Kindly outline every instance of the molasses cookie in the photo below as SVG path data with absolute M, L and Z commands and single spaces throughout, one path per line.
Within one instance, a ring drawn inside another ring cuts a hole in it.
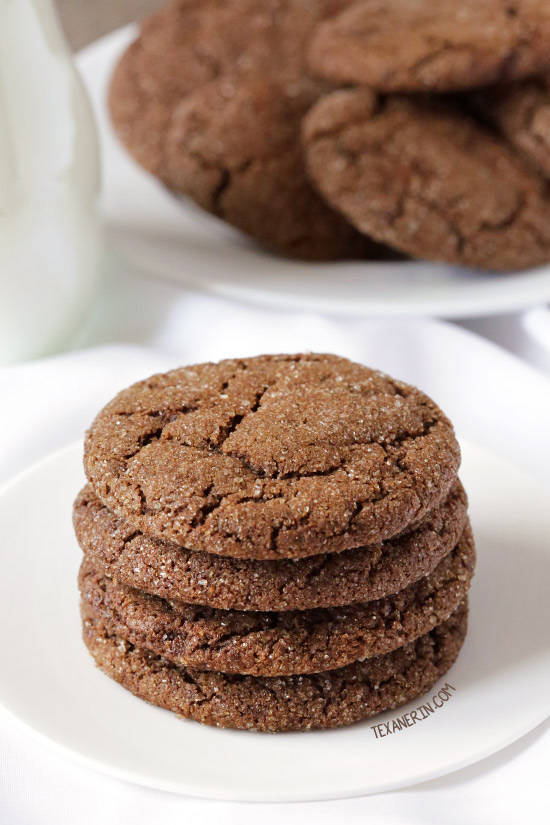
M 179 667 L 148 651 L 110 634 L 104 623 L 83 611 L 83 638 L 97 665 L 109 676 L 135 695 L 153 704 L 206 724 L 223 727 L 274 732 L 338 727 L 365 719 L 383 711 L 398 707 L 427 692 L 450 668 L 456 659 L 464 640 L 467 626 L 467 606 L 463 603 L 449 619 L 419 639 L 390 653 L 320 674 L 280 677 L 259 677 L 223 674 Z
M 174 109 L 183 99 L 211 81 L 238 72 L 244 75 L 264 75 L 272 69 L 280 74 L 283 82 L 289 84 L 302 76 L 304 43 L 314 25 L 326 14 L 344 7 L 343 3 L 333 0 L 314 2 L 307 0 L 173 0 L 142 22 L 139 36 L 119 60 L 111 82 L 109 101 L 113 123 L 121 140 L 141 165 L 170 185 L 170 177 L 164 168 L 165 142 Z
M 169 602 L 117 583 L 97 572 L 85 557 L 81 566 L 79 580 L 81 595 L 92 615 L 104 622 L 109 633 L 155 653 L 178 665 L 197 669 L 262 676 L 280 676 L 324 671 L 342 667 L 352 662 L 389 652 L 423 635 L 448 618 L 467 594 L 475 562 L 475 550 L 471 531 L 468 526 L 456 548 L 440 562 L 434 572 L 395 594 L 376 601 L 349 606 L 302 611 L 266 612 L 219 610 L 173 601 Z
M 193 552 L 174 544 L 146 536 L 118 519 L 101 503 L 88 484 L 75 500 L 73 519 L 76 535 L 83 552 L 98 571 L 120 583 L 160 597 L 225 609 L 265 611 L 301 610 L 371 601 L 401 590 L 411 583 L 430 573 L 457 543 L 467 520 L 467 499 L 462 485 L 457 480 L 446 499 L 426 516 L 418 527 L 405 535 L 368 547 L 292 560 L 283 559 L 271 561 L 235 559 L 202 552 Z
M 422 518 L 446 497 L 457 475 L 461 455 L 451 424 L 435 403 L 418 390 L 378 372 L 334 355 L 267 356 L 186 367 L 142 381 L 119 393 L 98 415 L 86 436 L 85 469 L 96 494 L 107 507 L 136 530 L 196 550 L 241 558 L 297 558 L 380 542 L 398 534 Z
M 363 84 L 385 92 L 456 91 L 514 80 L 550 69 L 550 5 L 540 0 L 436 0 L 363 0 L 318 25 L 310 49 L 310 67 L 317 75 L 342 83 Z
M 540 265 L 550 260 L 550 202 L 548 185 L 516 156 L 508 145 L 457 107 L 411 98 L 380 98 L 367 89 L 337 91 L 321 100 L 306 117 L 303 135 L 309 174 L 327 201 L 362 231 L 413 256 L 496 270 L 514 270 Z
M 313 27 L 320 20 L 348 5 L 344 0 L 223 0 L 180 0 L 159 11 L 144 23 L 139 37 L 120 60 L 111 83 L 110 97 L 111 116 L 119 137 L 137 161 L 175 193 L 193 198 L 199 205 L 271 249 L 293 257 L 323 259 L 384 256 L 390 254 L 360 234 L 322 200 L 307 179 L 299 136 L 301 117 L 319 93 L 319 84 L 307 78 L 303 68 L 306 42 Z
M 293 257 L 312 259 L 328 259 L 387 256 L 387 251 L 357 231 L 323 201 L 307 177 L 300 137 L 301 120 L 317 97 L 310 83 L 296 83 L 290 91 L 269 78 L 247 78 L 226 76 L 213 81 L 185 99 L 174 109 L 166 135 L 164 159 L 165 180 L 174 192 L 190 197 L 200 206 L 266 246 Z

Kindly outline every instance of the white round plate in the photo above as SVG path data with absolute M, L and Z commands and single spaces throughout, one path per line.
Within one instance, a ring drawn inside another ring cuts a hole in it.
M 32 732 L 57 750 L 103 772 L 147 786 L 205 797 L 258 801 L 316 800 L 359 795 L 413 784 L 470 764 L 504 747 L 545 719 L 550 711 L 548 636 L 550 605 L 547 590 L 550 574 L 548 490 L 521 471 L 479 448 L 465 445 L 462 477 L 468 491 L 479 559 L 472 591 L 469 635 L 457 663 L 426 697 L 396 711 L 341 730 L 271 735 L 209 728 L 177 717 L 135 698 L 96 669 L 81 640 L 76 577 L 81 556 L 71 528 L 71 503 L 83 481 L 80 443 L 55 454 L 17 478 L 0 495 L 0 521 L 2 525 L 2 575 L 0 579 L 0 702 Z M 390 722 L 426 702 L 442 706 L 416 725 L 377 739 L 372 726 Z M 452 685 L 447 702 L 432 699 L 446 683 Z
M 104 214 L 108 239 L 112 247 L 137 266 L 157 275 L 220 295 L 278 307 L 360 315 L 434 315 L 453 318 L 490 314 L 515 310 L 550 300 L 550 266 L 517 273 L 493 274 L 440 264 L 417 262 L 382 263 L 354 262 L 314 264 L 285 260 L 255 248 L 241 235 L 186 201 L 179 202 L 134 163 L 114 137 L 105 107 L 109 77 L 119 56 L 136 32 L 135 27 L 126 27 L 98 41 L 79 54 L 78 62 L 96 114 L 103 153 Z

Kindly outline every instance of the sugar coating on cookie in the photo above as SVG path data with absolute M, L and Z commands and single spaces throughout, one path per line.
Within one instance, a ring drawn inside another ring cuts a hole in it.
M 186 367 L 142 381 L 119 393 L 98 415 L 85 438 L 85 470 L 96 494 L 109 509 L 137 530 L 197 550 L 243 558 L 294 558 L 348 549 L 389 539 L 429 513 L 448 493 L 457 476 L 461 453 L 451 424 L 435 403 L 419 390 L 366 367 L 332 355 L 267 356 Z
M 383 711 L 398 707 L 427 692 L 450 668 L 456 659 L 465 638 L 467 626 L 467 606 L 464 602 L 447 620 L 419 639 L 392 652 L 334 670 L 317 674 L 281 677 L 258 677 L 182 668 L 109 632 L 107 626 L 82 607 L 84 642 L 101 670 L 134 694 L 150 703 L 203 723 L 220 727 L 273 732 L 337 727 L 360 721 Z
M 191 551 L 183 547 L 145 535 L 114 516 L 100 501 L 89 484 L 78 494 L 74 504 L 73 519 L 76 536 L 85 555 L 97 570 L 120 583 L 163 598 L 224 609 L 263 611 L 301 610 L 350 604 L 375 600 L 396 592 L 432 572 L 457 543 L 467 521 L 467 497 L 460 482 L 456 482 L 445 500 L 435 507 L 415 528 L 396 538 L 367 547 L 299 559 L 259 560 L 224 557 L 209 553 Z
M 334 17 L 319 24 L 312 39 L 309 55 L 309 67 L 318 75 L 337 82 L 363 84 L 387 92 L 411 92 L 426 91 L 449 92 L 507 82 L 550 69 L 550 5 L 542 0 L 435 0 L 361 0 Z
M 449 104 L 402 97 L 380 97 L 367 89 L 341 90 L 322 99 L 306 116 L 303 132 L 309 174 L 325 198 L 359 229 L 416 257 L 496 270 L 514 270 L 540 265 L 550 259 L 550 200 L 548 185 L 519 159 L 509 146 L 468 114 Z

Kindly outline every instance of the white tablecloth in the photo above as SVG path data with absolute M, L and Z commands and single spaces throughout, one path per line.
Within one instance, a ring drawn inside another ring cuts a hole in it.
M 312 350 L 336 352 L 367 363 L 421 386 L 445 408 L 462 435 L 508 457 L 547 483 L 547 465 L 550 452 L 550 383 L 546 375 L 501 348 L 463 329 L 476 329 L 540 367 L 550 369 L 550 316 L 544 307 L 519 316 L 471 321 L 461 326 L 432 321 L 392 321 L 333 318 L 300 313 L 272 312 L 184 291 L 110 265 L 101 297 L 77 344 L 79 349 L 58 357 L 0 370 L 0 483 L 49 452 L 79 437 L 98 409 L 121 387 L 153 372 L 184 363 L 264 352 Z M 167 821 L 213 823 L 290 823 L 380 822 L 389 825 L 491 823 L 543 822 L 548 814 L 546 767 L 550 759 L 550 726 L 542 725 L 505 750 L 459 772 L 409 789 L 352 800 L 284 805 L 223 803 L 176 796 L 127 784 L 77 766 L 34 741 L 0 708 L 0 825 L 89 825 L 133 822 L 138 825 Z

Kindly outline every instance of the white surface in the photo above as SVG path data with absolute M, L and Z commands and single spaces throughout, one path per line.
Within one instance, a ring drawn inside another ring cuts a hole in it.
M 97 207 L 99 171 L 97 138 L 87 97 L 74 70 L 72 58 L 57 21 L 53 0 L 0 0 L 0 364 L 41 355 L 65 344 L 88 309 L 99 277 L 99 233 Z
M 106 346 L 0 371 L 0 397 L 10 400 L 0 406 L 0 476 L 3 481 L 38 458 L 80 437 L 96 411 L 122 386 L 147 375 L 179 364 L 237 354 L 312 349 L 333 351 L 369 363 L 421 386 L 442 404 L 464 437 L 502 454 L 547 485 L 547 464 L 550 451 L 550 385 L 547 378 L 497 347 L 451 325 L 425 321 L 339 320 L 308 314 L 252 310 L 234 303 L 190 293 L 115 269 L 106 280 L 106 290 L 83 338 L 87 343 L 140 342 L 157 348 Z M 303 825 L 378 822 L 388 825 L 463 824 L 516 825 L 518 821 L 542 823 L 547 815 L 547 765 L 550 758 L 550 728 L 547 722 L 503 751 L 468 768 L 405 790 L 344 801 L 284 805 L 211 802 L 155 791 L 109 778 L 71 763 L 31 740 L 0 708 L 0 822 L 5 825 L 86 825 L 172 821 L 277 825 L 282 821 Z M 515 573 L 505 585 L 513 600 Z M 547 684 L 539 684 L 538 690 L 547 694 Z M 60 585 L 51 596 L 54 606 Z M 331 761 L 338 768 L 337 751 Z M 522 606 L 529 613 L 532 601 Z M 15 593 L 9 601 L 21 601 Z
M 385 738 L 377 738 L 369 725 L 386 723 L 419 707 L 422 699 L 358 725 L 338 730 L 276 736 L 212 729 L 144 704 L 97 671 L 81 640 L 76 579 L 81 556 L 72 529 L 69 504 L 83 483 L 82 444 L 78 442 L 30 469 L 0 493 L 0 519 L 3 531 L 2 579 L 0 585 L 0 650 L 10 666 L 0 671 L 0 702 L 39 737 L 86 765 L 146 786 L 205 797 L 254 801 L 303 801 L 346 797 L 396 788 L 440 775 L 480 759 L 510 743 L 544 720 L 550 714 L 550 692 L 539 689 L 550 681 L 550 658 L 548 651 L 550 555 L 546 548 L 550 529 L 547 489 L 518 469 L 480 449 L 463 445 L 462 479 L 468 492 L 479 561 L 470 600 L 470 631 L 457 663 L 423 699 L 431 700 L 447 682 L 455 688 L 447 702 L 421 723 Z M 25 622 L 19 622 L 20 603 L 10 595 L 25 592 Z M 28 522 L 28 502 L 33 501 L 33 520 Z M 510 580 L 514 582 L 514 599 L 508 592 Z
M 97 116 L 103 153 L 104 179 L 103 209 L 109 243 L 136 265 L 158 275 L 217 294 L 267 305 L 360 315 L 392 315 L 407 316 L 425 314 L 456 318 L 509 311 L 550 299 L 550 266 L 520 273 L 494 274 L 468 270 L 441 264 L 414 263 L 363 263 L 308 264 L 284 260 L 258 250 L 248 243 L 245 238 L 189 203 L 180 203 L 134 163 L 114 138 L 106 111 L 106 95 L 109 76 L 119 54 L 133 36 L 133 26 L 111 33 L 80 53 L 79 62 Z

